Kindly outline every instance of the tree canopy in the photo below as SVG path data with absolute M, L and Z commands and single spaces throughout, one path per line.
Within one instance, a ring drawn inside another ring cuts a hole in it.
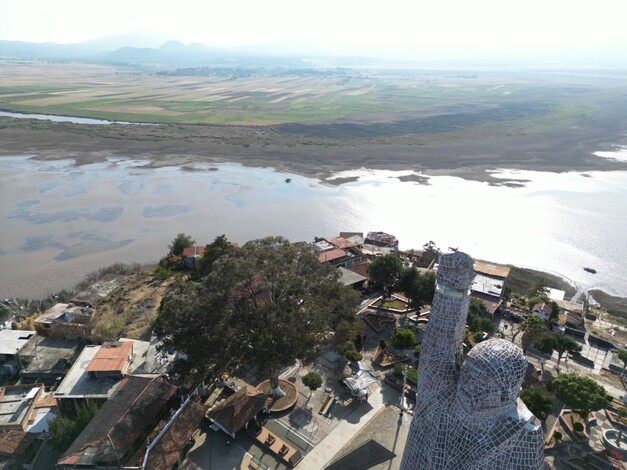
M 416 343 L 416 337 L 415 333 L 411 330 L 406 328 L 398 328 L 394 330 L 392 338 L 392 343 L 393 347 L 400 350 L 405 349 L 412 348 Z
M 269 237 L 248 242 L 241 248 L 225 253 L 214 262 L 210 273 L 196 281 L 191 281 L 175 289 L 163 299 L 155 325 L 155 331 L 163 341 L 163 347 L 185 353 L 189 358 L 188 367 L 203 377 L 206 373 L 227 370 L 243 363 L 253 364 L 271 377 L 273 389 L 278 390 L 278 370 L 298 359 L 305 360 L 312 359 L 319 345 L 333 338 L 332 331 L 342 322 L 357 321 L 354 314 L 355 292 L 339 283 L 339 272 L 331 266 L 319 263 L 316 257 L 306 246 L 292 244 L 280 237 Z
M 553 412 L 554 402 L 554 397 L 541 386 L 532 386 L 530 387 L 523 387 L 520 396 L 521 399 L 532 413 L 539 419 L 544 420 Z
M 200 278 L 209 274 L 212 270 L 214 264 L 221 256 L 232 253 L 235 249 L 235 245 L 229 241 L 224 234 L 215 238 L 215 240 L 210 244 L 206 245 L 203 255 L 199 258 L 195 264 L 195 276 Z
M 403 269 L 402 261 L 397 257 L 393 255 L 386 255 L 377 258 L 368 266 L 368 273 L 372 281 L 376 284 L 382 285 L 385 293 L 389 293 L 391 287 L 399 278 Z
M 301 378 L 303 384 L 310 389 L 311 393 L 321 387 L 323 383 L 323 379 L 321 375 L 316 372 L 309 372 Z
M 603 386 L 602 386 L 590 378 L 573 374 L 562 374 L 552 381 L 551 386 L 555 391 L 558 398 L 567 405 L 579 410 L 584 418 L 587 418 L 591 412 L 599 410 L 605 407 L 608 403 L 606 392 Z
M 582 349 L 581 345 L 571 337 L 561 334 L 553 332 L 547 332 L 540 336 L 535 345 L 538 350 L 543 353 L 550 354 L 555 350 L 558 354 L 558 358 L 557 365 L 559 366 L 561 359 L 565 353 L 575 355 L 579 355 Z
M 179 233 L 168 247 L 170 253 L 178 256 L 182 255 L 185 248 L 192 247 L 195 243 L 195 239 L 191 236 L 184 233 Z
M 404 293 L 409 300 L 412 308 L 420 309 L 425 305 L 431 303 L 435 293 L 436 275 L 433 271 L 422 274 L 414 267 L 403 270 L 398 281 L 398 290 Z
M 531 346 L 544 334 L 548 331 L 545 321 L 535 314 L 531 314 L 520 324 L 519 329 L 524 332 L 520 342 L 524 353 Z
M 48 442 L 52 448 L 61 453 L 70 447 L 70 446 L 91 420 L 98 410 L 95 404 L 92 403 L 90 406 L 79 406 L 77 410 L 77 416 L 73 419 L 59 414 L 49 422 L 49 437 Z

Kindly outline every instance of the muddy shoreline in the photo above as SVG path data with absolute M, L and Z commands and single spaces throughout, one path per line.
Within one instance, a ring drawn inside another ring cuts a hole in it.
M 136 126 L 115 125 L 107 130 L 110 134 L 100 135 L 103 126 L 94 127 L 64 123 L 30 124 L 2 126 L 4 118 L 0 118 L 0 155 L 30 155 L 42 160 L 74 159 L 78 165 L 100 162 L 112 157 L 151 160 L 147 167 L 182 166 L 198 163 L 214 164 L 228 162 L 257 167 L 268 167 L 309 177 L 325 178 L 337 172 L 365 168 L 380 170 L 409 170 L 428 176 L 448 175 L 495 184 L 522 185 L 524 181 L 492 178 L 488 171 L 501 168 L 555 172 L 627 170 L 627 163 L 596 157 L 592 152 L 612 149 L 613 145 L 624 143 L 625 135 L 623 128 L 610 129 L 600 137 L 596 129 L 575 129 L 550 132 L 532 136 L 509 136 L 488 140 L 435 140 L 425 143 L 422 136 L 405 136 L 408 143 L 374 141 L 356 142 L 349 138 L 330 143 L 324 139 L 313 145 L 301 135 L 284 135 L 267 128 L 201 126 L 187 133 L 176 126 L 164 128 L 152 138 Z

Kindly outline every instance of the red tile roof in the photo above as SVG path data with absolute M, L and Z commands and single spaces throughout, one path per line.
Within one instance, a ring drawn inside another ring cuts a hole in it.
M 156 424 L 158 417 L 165 408 L 166 404 L 176 392 L 177 388 L 160 379 L 136 376 L 131 376 L 122 380 L 117 393 L 106 401 L 87 425 L 58 461 L 60 467 L 67 466 L 73 468 L 79 463 L 85 466 L 94 466 L 98 462 L 121 464 L 126 463 L 120 461 L 134 445 L 145 440 L 144 431 Z
M 131 341 L 125 341 L 121 342 L 108 344 L 103 344 L 92 359 L 86 369 L 87 372 L 96 372 L 123 371 L 127 363 L 132 352 L 133 342 Z
M 545 312 L 543 313 L 550 316 L 552 312 L 552 308 L 544 303 L 538 303 L 534 305 L 533 309 L 534 313 L 536 311 Z
M 328 242 L 335 246 L 339 248 L 348 248 L 356 246 L 356 244 L 342 237 L 334 237 L 336 238 L 327 239 Z
M 198 256 L 203 254 L 205 250 L 205 246 L 195 246 L 191 247 L 188 247 L 183 250 L 182 256 L 186 257 L 189 256 Z
M 208 412 L 208 417 L 233 434 L 240 430 L 249 421 L 265 407 L 271 403 L 272 398 L 250 385 L 246 385 Z
M 0 433 L 0 455 L 9 456 L 18 455 L 24 450 L 35 440 L 36 436 L 33 434 L 22 431 L 14 430 Z
M 170 470 L 179 458 L 182 451 L 187 442 L 199 426 L 206 413 L 207 407 L 198 402 L 192 401 L 186 407 L 175 419 L 159 440 L 150 451 L 146 463 L 146 468 L 152 470 Z
M 368 273 L 368 263 L 363 263 L 361 264 L 352 266 L 345 268 L 349 270 L 350 270 L 367 278 L 368 279 L 369 278 Z
M 322 263 L 330 261 L 341 258 L 345 256 L 346 256 L 346 252 L 341 249 L 337 248 L 322 253 L 318 255 L 318 260 Z

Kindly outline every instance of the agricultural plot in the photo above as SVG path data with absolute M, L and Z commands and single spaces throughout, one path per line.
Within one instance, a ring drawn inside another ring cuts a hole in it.
M 253 74 L 242 76 L 190 76 L 161 74 L 158 70 L 83 64 L 17 64 L 0 62 L 0 110 L 75 116 L 139 122 L 155 122 L 189 124 L 245 125 L 318 124 L 335 122 L 393 124 L 399 131 L 383 132 L 390 135 L 425 132 L 448 133 L 488 125 L 506 129 L 514 121 L 525 121 L 525 125 L 550 125 L 557 117 L 571 121 L 599 108 L 598 99 L 614 92 L 610 87 L 590 93 L 590 87 L 576 83 L 567 87 L 553 85 L 544 77 L 535 77 L 533 81 L 523 77 L 505 78 L 485 73 L 482 77 L 448 76 L 444 73 L 352 71 L 345 78 L 334 73 L 294 71 L 292 75 L 269 72 L 257 77 Z M 427 120 L 427 127 L 409 124 L 417 120 Z M 447 121 L 447 126 L 440 125 L 438 119 Z

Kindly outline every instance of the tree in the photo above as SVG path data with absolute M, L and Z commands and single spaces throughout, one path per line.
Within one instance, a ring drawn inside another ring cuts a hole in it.
M 623 378 L 627 367 L 627 350 L 623 349 L 624 350 L 617 350 L 615 353 L 617 357 L 623 364 L 623 369 L 620 377 Z
M 574 374 L 562 374 L 552 381 L 551 386 L 556 391 L 556 397 L 567 405 L 579 410 L 585 420 L 591 412 L 599 410 L 607 406 L 608 401 L 605 389 L 595 381 L 587 377 Z
M 559 367 L 562 356 L 566 353 L 573 355 L 579 355 L 582 349 L 581 345 L 576 341 L 570 337 L 565 335 L 553 332 L 547 332 L 540 337 L 536 342 L 536 347 L 541 353 L 550 354 L 555 350 L 558 354 L 557 367 Z
M 215 239 L 211 244 L 207 244 L 202 256 L 197 261 L 195 264 L 195 276 L 199 278 L 206 276 L 212 271 L 214 263 L 222 256 L 232 253 L 235 249 L 235 245 L 229 241 L 224 234 L 215 238 Z
M 526 353 L 527 349 L 533 345 L 547 330 L 545 322 L 538 315 L 532 314 L 519 326 L 523 332 L 521 340 L 522 351 Z
M 189 235 L 183 233 L 179 233 L 168 247 L 169 253 L 174 255 L 181 256 L 185 248 L 191 247 L 195 245 L 195 240 Z
M 394 330 L 392 338 L 392 344 L 394 348 L 400 350 L 407 349 L 413 347 L 416 343 L 416 335 L 412 330 L 404 328 L 398 328 Z
M 541 386 L 532 386 L 530 387 L 523 387 L 520 396 L 521 399 L 532 413 L 538 418 L 543 421 L 553 412 L 554 402 L 554 397 Z
M 79 406 L 77 410 L 77 415 L 75 419 L 70 418 L 59 414 L 54 418 L 48 421 L 49 429 L 49 437 L 48 442 L 52 448 L 59 452 L 64 452 L 74 441 L 91 420 L 97 411 L 96 405 L 92 403 L 90 406 Z
M 422 274 L 414 267 L 403 270 L 398 282 L 398 290 L 404 293 L 410 302 L 410 307 L 420 310 L 424 305 L 429 304 L 432 300 L 435 292 L 436 276 L 434 272 L 429 272 Z
M 351 341 L 347 341 L 337 346 L 337 349 L 340 354 L 346 357 L 349 362 L 355 363 L 361 360 L 362 356 L 357 350 L 354 343 Z
M 403 266 L 400 259 L 393 255 L 387 255 L 377 258 L 368 266 L 368 273 L 371 279 L 374 283 L 382 285 L 386 295 L 389 295 L 391 286 L 398 280 L 402 272 Z
M 310 392 L 310 397 L 313 392 L 319 388 L 320 388 L 323 383 L 323 379 L 321 375 L 315 372 L 310 372 L 305 375 L 301 377 L 301 380 L 304 385 L 309 388 Z
M 162 340 L 164 348 L 185 353 L 189 358 L 189 369 L 200 379 L 208 373 L 227 371 L 243 363 L 253 365 L 270 377 L 272 389 L 276 397 L 283 395 L 279 387 L 278 373 L 281 368 L 299 359 L 305 361 L 314 359 L 318 346 L 333 339 L 332 333 L 342 321 L 353 321 L 356 293 L 340 283 L 338 270 L 320 262 L 306 246 L 290 244 L 288 240 L 276 236 L 248 242 L 241 248 L 220 256 L 207 276 L 175 289 L 163 298 L 155 324 L 155 331 Z
M 542 296 L 546 296 L 548 289 L 549 279 L 544 276 L 542 276 L 535 280 L 530 288 L 527 292 L 527 297 Z

